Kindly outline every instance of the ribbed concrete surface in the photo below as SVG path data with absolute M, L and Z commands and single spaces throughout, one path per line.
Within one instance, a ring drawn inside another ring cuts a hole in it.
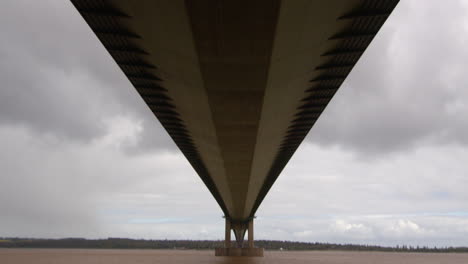
M 335 0 L 321 1 L 297 0 L 286 1 L 274 0 L 235 0 L 160 1 L 148 0 L 132 1 L 122 0 L 108 1 L 74 0 L 72 1 L 187 158 L 219 203 L 226 216 L 234 220 L 245 221 L 253 215 L 280 173 L 395 6 L 398 1 Z

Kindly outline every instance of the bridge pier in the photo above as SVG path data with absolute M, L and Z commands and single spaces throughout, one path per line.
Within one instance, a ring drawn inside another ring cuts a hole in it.
M 234 221 L 226 217 L 225 220 L 225 235 L 224 248 L 215 248 L 215 256 L 255 256 L 262 257 L 264 249 L 254 247 L 253 222 L 253 218 L 246 221 Z M 236 240 L 236 247 L 231 247 L 231 231 L 233 229 Z M 244 247 L 244 239 L 246 231 L 248 232 L 248 240 L 247 247 Z
M 231 224 L 229 219 L 227 217 L 225 220 L 226 224 L 225 225 L 225 248 L 230 248 L 231 246 Z
M 254 248 L 254 238 L 253 231 L 254 233 L 253 228 L 253 219 L 251 219 L 248 224 L 248 247 L 250 248 Z

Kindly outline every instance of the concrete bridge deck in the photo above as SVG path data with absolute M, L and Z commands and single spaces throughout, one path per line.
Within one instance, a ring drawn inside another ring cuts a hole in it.
M 285 166 L 396 5 L 398 0 L 333 0 L 321 1 L 299 0 L 186 0 L 157 1 L 153 0 L 71 0 L 75 6 L 148 106 L 168 132 L 218 202 L 240 245 L 245 233 L 262 201 Z

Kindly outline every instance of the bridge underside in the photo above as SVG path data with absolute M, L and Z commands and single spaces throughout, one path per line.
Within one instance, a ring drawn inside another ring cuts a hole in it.
M 146 103 L 170 135 L 214 196 L 227 218 L 235 222 L 246 223 L 251 220 L 271 186 L 398 2 L 397 0 L 335 0 L 321 1 L 299 0 L 290 1 L 270 0 L 201 0 L 191 1 L 173 0 L 169 1 L 141 0 L 137 1 L 71 0 Z

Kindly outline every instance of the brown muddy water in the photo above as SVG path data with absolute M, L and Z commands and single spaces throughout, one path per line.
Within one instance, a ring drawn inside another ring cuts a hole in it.
M 143 264 L 150 263 L 152 264 L 159 263 L 177 264 L 190 263 L 240 264 L 243 263 L 254 264 L 258 263 L 279 264 L 285 263 L 289 264 L 304 263 L 331 264 L 375 264 L 414 264 L 468 264 L 468 253 L 398 253 L 376 252 L 351 252 L 329 251 L 266 251 L 264 258 L 242 257 L 214 257 L 214 251 L 176 250 L 112 250 L 90 249 L 0 249 L 0 264 L 28 264 L 32 263 L 39 264 L 54 264 L 59 263 L 76 264 L 80 263 L 103 264 L 111 263 L 113 264 L 136 263 Z

